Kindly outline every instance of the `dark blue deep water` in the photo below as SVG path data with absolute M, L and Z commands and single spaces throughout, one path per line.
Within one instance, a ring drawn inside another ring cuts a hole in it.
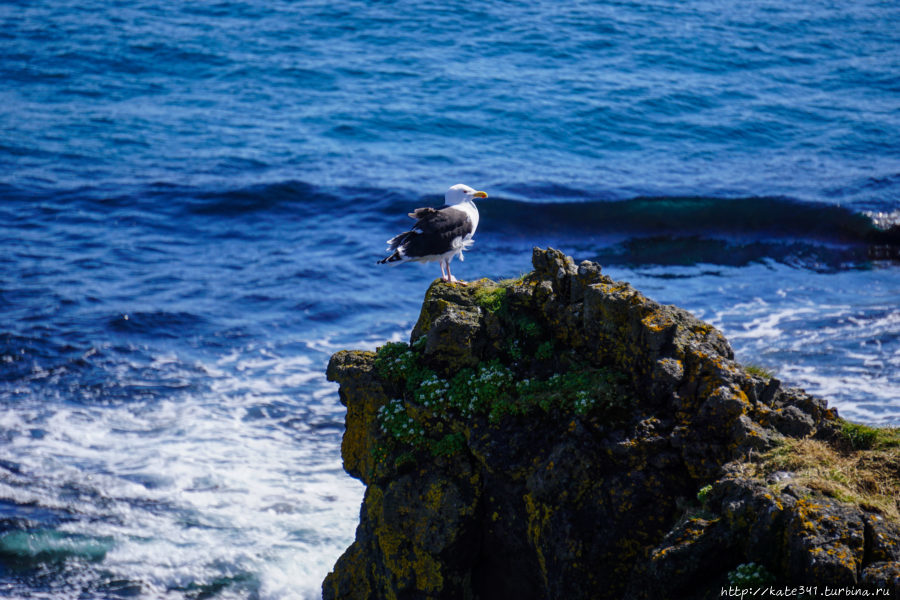
M 826 398 L 844 416 L 867 423 L 900 425 L 900 5 L 892 1 L 759 1 L 371 2 L 37 0 L 0 3 L 0 598 L 315 598 L 321 579 L 354 536 L 362 487 L 340 470 L 343 410 L 323 371 L 331 352 L 407 338 L 426 287 L 440 272 L 436 265 L 375 266 L 387 239 L 411 223 L 405 214 L 417 206 L 439 203 L 446 188 L 460 181 L 488 192 L 475 245 L 453 272 L 464 279 L 510 277 L 528 270 L 532 246 L 551 246 L 592 261 L 661 302 L 679 304 L 723 329 L 741 361 L 771 368 L 782 379 Z

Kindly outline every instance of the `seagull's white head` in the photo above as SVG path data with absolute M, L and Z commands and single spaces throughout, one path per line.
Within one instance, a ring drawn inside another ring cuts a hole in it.
M 487 198 L 488 196 L 486 192 L 476 190 L 464 184 L 456 184 L 450 188 L 445 194 L 445 205 L 454 205 L 466 201 L 470 201 L 476 198 Z

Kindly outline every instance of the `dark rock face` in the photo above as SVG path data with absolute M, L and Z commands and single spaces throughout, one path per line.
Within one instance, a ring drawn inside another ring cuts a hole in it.
M 768 449 L 786 436 L 831 436 L 836 416 L 821 400 L 742 370 L 721 332 L 676 307 L 658 305 L 627 285 L 602 275 L 598 264 L 574 261 L 555 250 L 534 250 L 534 271 L 521 280 L 499 285 L 486 282 L 466 288 L 435 282 L 428 291 L 407 352 L 389 360 L 383 352 L 339 352 L 332 357 L 327 376 L 340 384 L 340 398 L 348 408 L 342 451 L 346 471 L 367 485 L 356 539 L 323 583 L 323 598 L 495 599 L 701 598 L 718 596 L 728 571 L 743 562 L 759 562 L 781 581 L 795 584 L 898 586 L 898 526 L 869 513 L 789 487 L 777 492 L 735 470 L 735 461 Z M 685 520 L 683 504 L 714 481 L 703 516 Z
M 897 525 L 857 507 L 814 494 L 811 490 L 789 486 L 779 493 L 760 482 L 730 473 L 714 484 L 710 494 L 708 519 L 700 516 L 687 519 L 672 529 L 651 553 L 649 560 L 637 565 L 625 598 L 719 598 L 721 588 L 730 586 L 723 575 L 734 563 L 733 556 L 741 557 L 741 561 L 766 565 L 785 586 L 821 586 L 891 590 L 895 595 L 900 583 L 900 547 L 897 543 L 900 530 Z

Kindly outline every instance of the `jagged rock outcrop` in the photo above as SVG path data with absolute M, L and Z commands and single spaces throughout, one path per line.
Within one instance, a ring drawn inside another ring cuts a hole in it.
M 338 382 L 347 414 L 342 450 L 346 471 L 367 485 L 355 540 L 323 584 L 323 598 L 565 599 L 718 597 L 727 573 L 740 563 L 753 562 L 784 584 L 900 586 L 900 526 L 872 511 L 823 497 L 796 483 L 769 485 L 741 465 L 793 438 L 834 439 L 838 434 L 838 417 L 820 400 L 766 376 L 752 375 L 735 362 L 731 348 L 719 331 L 679 308 L 652 302 L 627 284 L 606 278 L 597 264 L 574 261 L 556 250 L 534 250 L 534 271 L 519 280 L 496 283 L 483 281 L 467 287 L 435 282 L 428 291 L 409 345 L 387 344 L 377 352 L 338 352 L 328 366 L 328 379 Z M 689 506 L 707 483 L 703 508 Z

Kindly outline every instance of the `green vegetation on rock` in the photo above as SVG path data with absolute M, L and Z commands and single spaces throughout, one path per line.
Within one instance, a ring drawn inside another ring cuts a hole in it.
M 705 506 L 707 502 L 708 497 L 712 489 L 712 485 L 710 484 L 703 487 L 698 491 L 697 495 L 697 499 L 700 503 L 700 504 Z
M 375 360 L 375 367 L 378 373 L 384 380 L 394 384 L 404 383 L 407 390 L 411 391 L 417 388 L 422 381 L 434 375 L 432 371 L 424 367 L 419 359 L 419 354 L 406 343 L 398 342 L 390 342 L 378 349 Z
M 727 574 L 730 585 L 743 589 L 757 588 L 772 585 L 775 581 L 775 577 L 762 565 L 755 563 L 743 563 Z
M 421 424 L 408 414 L 404 401 L 400 399 L 395 399 L 378 409 L 378 420 L 382 431 L 398 441 L 413 445 L 419 445 L 423 439 L 425 431 Z
M 462 450 L 465 444 L 465 438 L 464 434 L 460 432 L 448 434 L 430 445 L 429 450 L 433 456 L 451 456 Z
M 900 428 L 876 428 L 847 421 L 841 421 L 841 434 L 843 438 L 853 450 L 864 450 L 896 447 L 900 446 Z
M 374 364 L 380 376 L 403 395 L 378 409 L 378 421 L 381 431 L 396 443 L 416 447 L 425 447 L 434 455 L 447 455 L 462 448 L 462 436 L 455 434 L 440 435 L 445 428 L 458 429 L 465 427 L 468 420 L 486 415 L 490 423 L 497 424 L 506 415 L 524 416 L 536 410 L 583 416 L 600 410 L 608 417 L 629 402 L 624 376 L 608 368 L 582 364 L 572 370 L 545 378 L 519 378 L 512 368 L 495 359 L 472 368 L 463 368 L 448 379 L 443 379 L 423 364 L 423 356 L 415 348 L 403 343 L 388 343 L 378 349 Z M 537 357 L 548 361 L 553 355 L 551 342 L 538 345 Z
M 503 308 L 506 297 L 507 287 L 490 283 L 480 285 L 475 289 L 473 294 L 475 302 L 484 309 L 494 313 L 499 311 Z
M 774 371 L 766 367 L 760 365 L 752 364 L 743 365 L 744 370 L 748 373 L 752 375 L 760 377 L 767 380 L 774 377 Z

